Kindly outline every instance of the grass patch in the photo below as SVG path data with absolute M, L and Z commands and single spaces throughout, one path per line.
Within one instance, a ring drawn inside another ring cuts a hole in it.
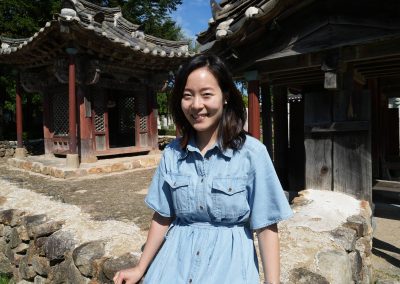
M 0 284 L 9 284 L 13 283 L 10 278 L 11 277 L 5 276 L 7 275 L 0 274 Z

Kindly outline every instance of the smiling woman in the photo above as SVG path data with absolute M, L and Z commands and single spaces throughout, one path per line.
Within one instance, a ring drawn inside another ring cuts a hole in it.
M 244 132 L 245 109 L 241 95 L 237 89 L 226 66 L 218 57 L 211 55 L 198 55 L 178 70 L 170 102 L 171 112 L 175 121 L 183 136 L 176 139 L 167 146 L 153 179 L 145 201 L 148 206 L 155 211 L 144 250 L 137 267 L 118 272 L 114 278 L 115 283 L 137 283 L 147 270 L 144 283 L 148 284 L 191 283 L 226 284 L 259 284 L 258 264 L 253 241 L 253 230 L 257 232 L 264 272 L 268 283 L 279 283 L 279 244 L 277 222 L 290 217 L 292 213 L 264 145 Z

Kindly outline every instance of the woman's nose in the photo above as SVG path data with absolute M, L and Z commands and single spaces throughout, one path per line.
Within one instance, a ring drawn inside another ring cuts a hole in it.
M 193 100 L 192 107 L 193 108 L 198 109 L 203 107 L 203 101 L 201 97 L 199 96 L 195 96 Z

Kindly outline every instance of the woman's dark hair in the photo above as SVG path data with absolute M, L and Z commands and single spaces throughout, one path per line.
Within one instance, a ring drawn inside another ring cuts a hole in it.
M 181 102 L 188 77 L 195 70 L 199 68 L 206 67 L 216 78 L 222 91 L 226 104 L 224 104 L 223 113 L 218 128 L 218 138 L 223 149 L 231 148 L 232 149 L 240 149 L 244 143 L 246 138 L 245 132 L 243 129 L 246 119 L 246 111 L 241 94 L 236 87 L 231 74 L 225 64 L 219 57 L 209 54 L 204 55 L 198 55 L 182 66 L 179 69 L 175 79 L 175 83 L 169 103 L 170 112 L 172 115 L 176 125 L 180 130 L 182 134 L 181 145 L 182 148 L 187 146 L 190 137 L 195 134 L 195 131 L 183 113 L 181 106 Z

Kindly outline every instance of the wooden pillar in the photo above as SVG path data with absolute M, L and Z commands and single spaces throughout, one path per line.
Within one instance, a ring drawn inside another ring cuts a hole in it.
M 23 125 L 22 120 L 23 122 L 22 105 L 22 101 L 21 88 L 19 76 L 16 83 L 16 123 L 17 143 L 17 148 L 23 148 L 23 142 L 22 137 L 23 129 Z
M 152 147 L 154 150 L 159 148 L 158 147 L 158 137 L 157 120 L 157 116 L 158 110 L 157 112 L 156 93 L 153 87 L 149 86 L 147 88 L 147 98 L 148 120 L 148 146 Z
M 273 87 L 274 117 L 274 165 L 281 183 L 284 189 L 288 191 L 288 162 L 287 164 L 288 156 L 288 123 L 287 100 L 287 87 Z
M 76 114 L 76 88 L 75 84 L 76 80 L 76 70 L 75 59 L 76 49 L 70 48 L 66 50 L 69 55 L 69 151 L 72 155 L 77 153 L 77 132 L 76 121 L 77 123 Z
M 249 107 L 248 111 L 249 115 L 248 124 L 248 129 L 250 134 L 257 139 L 260 139 L 260 119 L 259 96 L 259 89 L 258 72 L 256 71 L 245 72 L 245 77 L 248 83 L 248 97 Z
M 270 156 L 273 157 L 272 146 L 272 111 L 270 86 L 266 83 L 261 84 L 261 91 L 262 113 L 262 132 L 263 142 L 266 147 L 268 151 Z
M 44 142 L 45 154 L 48 155 L 52 155 L 53 153 L 53 131 L 51 115 L 50 106 L 51 101 L 50 98 L 50 94 L 46 92 L 46 93 L 43 94 L 43 128 Z
M 77 99 L 79 106 L 79 121 L 80 119 L 79 128 L 79 142 L 80 140 L 79 147 L 79 154 L 81 158 L 81 162 L 88 163 L 97 161 L 97 157 L 94 154 L 92 134 L 93 133 L 91 121 L 91 104 L 85 89 L 80 86 L 77 90 Z
M 79 168 L 79 157 L 77 153 L 77 116 L 76 112 L 77 108 L 76 101 L 76 73 L 75 56 L 77 53 L 77 48 L 67 48 L 66 51 L 69 56 L 69 154 L 67 154 L 67 160 L 66 158 L 67 167 L 72 168 Z

